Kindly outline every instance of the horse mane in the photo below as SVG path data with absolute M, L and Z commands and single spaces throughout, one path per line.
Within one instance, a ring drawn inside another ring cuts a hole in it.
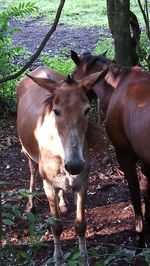
M 110 74 L 114 77 L 112 78 L 117 79 L 119 76 L 119 78 L 123 78 L 127 76 L 131 71 L 131 67 L 122 67 L 117 64 L 112 64 L 109 69 L 108 76 L 110 72 Z
M 41 124 L 42 124 L 47 113 L 48 115 L 52 110 L 53 95 L 50 95 L 46 100 L 45 99 L 43 103 L 45 106 L 43 114 L 42 112 L 41 120 Z
M 74 83 L 75 80 L 74 80 L 72 76 L 68 75 L 64 81 L 68 84 L 70 85 Z
M 93 55 L 89 52 L 85 52 L 85 54 L 84 52 L 81 58 L 81 61 L 83 58 L 83 62 L 86 64 L 87 64 L 86 70 L 87 70 L 88 73 L 94 66 L 97 62 L 102 63 L 100 64 L 105 64 L 110 61 L 106 56 L 101 54 L 96 56 Z
M 86 52 L 81 56 L 81 60 L 83 60 L 83 63 L 86 64 L 86 71 L 88 72 L 94 67 L 97 62 L 103 65 L 109 66 L 110 68 L 108 73 L 107 75 L 108 77 L 110 73 L 112 75 L 114 79 L 117 79 L 119 77 L 121 78 L 126 76 L 130 72 L 131 68 L 132 67 L 122 67 L 115 63 L 115 61 L 107 58 L 106 56 L 102 54 L 94 56 L 90 52 Z

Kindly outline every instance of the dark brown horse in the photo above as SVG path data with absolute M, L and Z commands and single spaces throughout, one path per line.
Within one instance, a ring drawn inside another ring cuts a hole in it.
M 135 214 L 135 222 L 136 232 L 139 240 L 139 244 L 142 245 L 143 235 L 143 218 L 141 206 L 140 189 L 136 168 L 136 164 L 139 159 L 142 164 L 143 180 L 141 184 L 141 189 L 144 196 L 145 208 L 145 220 L 150 228 L 150 74 L 138 67 L 134 67 L 128 68 L 120 67 L 112 62 L 102 55 L 100 56 L 94 57 L 88 53 L 88 58 L 84 56 L 79 57 L 74 51 L 72 54 L 72 58 L 76 64 L 76 67 L 73 74 L 73 78 L 82 78 L 89 74 L 90 74 L 109 66 L 109 70 L 105 78 L 97 83 L 93 88 L 94 92 L 96 93 L 106 111 L 106 130 L 115 148 L 118 161 L 122 170 L 123 170 L 128 183 L 131 199 Z
M 93 74 L 86 78 L 79 81 L 75 80 L 70 77 L 66 78 L 61 74 L 49 68 L 44 67 L 40 67 L 21 80 L 17 88 L 18 107 L 17 122 L 18 133 L 22 146 L 23 151 L 28 156 L 31 174 L 30 183 L 30 193 L 35 187 L 35 179 L 38 169 L 43 180 L 44 190 L 49 202 L 52 217 L 54 217 L 52 225 L 52 230 L 54 237 L 54 258 L 57 265 L 62 265 L 62 254 L 60 242 L 60 236 L 63 229 L 62 222 L 60 218 L 58 207 L 58 196 L 60 199 L 59 207 L 62 212 L 66 211 L 67 206 L 64 198 L 63 191 L 72 188 L 76 195 L 76 214 L 75 229 L 79 239 L 79 248 L 82 259 L 85 259 L 82 265 L 89 265 L 86 259 L 87 253 L 85 236 L 86 226 L 84 208 L 85 199 L 88 183 L 89 163 L 89 159 L 86 135 L 88 124 L 88 112 L 90 108 L 89 102 L 85 92 L 91 88 L 99 79 L 104 77 L 108 70 Z M 28 210 L 31 210 L 33 206 L 32 196 L 30 196 L 28 204 Z

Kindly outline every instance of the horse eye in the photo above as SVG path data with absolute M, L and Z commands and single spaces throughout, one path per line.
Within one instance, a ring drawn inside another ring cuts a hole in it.
M 53 109 L 54 112 L 56 116 L 60 116 L 61 115 L 61 111 L 57 109 Z
M 89 106 L 88 108 L 86 108 L 85 112 L 84 110 L 84 115 L 87 115 L 91 109 Z

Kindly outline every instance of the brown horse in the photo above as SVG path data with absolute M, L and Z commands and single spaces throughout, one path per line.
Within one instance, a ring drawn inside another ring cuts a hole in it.
M 143 245 L 143 218 L 141 206 L 140 189 L 136 168 L 137 161 L 140 160 L 142 166 L 143 178 L 141 185 L 141 189 L 144 196 L 145 208 L 145 220 L 149 227 L 150 225 L 150 74 L 138 67 L 124 68 L 126 67 L 120 67 L 112 62 L 102 55 L 95 57 L 88 55 L 88 59 L 84 56 L 79 57 L 74 51 L 72 54 L 72 58 L 76 64 L 76 67 L 73 74 L 73 78 L 82 78 L 90 74 L 109 66 L 109 70 L 105 78 L 97 83 L 93 88 L 94 91 L 97 95 L 106 111 L 106 130 L 115 148 L 118 161 L 127 179 L 131 198 L 135 214 L 135 224 L 137 236 L 139 241 L 139 245 Z
M 35 187 L 35 179 L 38 169 L 43 181 L 44 190 L 49 202 L 52 217 L 54 217 L 52 225 L 52 230 L 54 237 L 54 258 L 57 266 L 62 264 L 62 254 L 60 242 L 60 236 L 63 229 L 62 222 L 60 218 L 57 201 L 59 196 L 60 200 L 59 207 L 61 211 L 65 212 L 67 207 L 63 195 L 63 191 L 72 188 L 76 195 L 76 211 L 75 230 L 79 239 L 79 247 L 80 253 L 85 265 L 89 265 L 86 259 L 87 253 L 85 236 L 86 226 L 84 208 L 86 192 L 87 192 L 89 167 L 89 158 L 86 137 L 86 133 L 88 125 L 88 114 L 90 107 L 88 99 L 84 92 L 92 87 L 99 79 L 104 77 L 108 70 L 93 74 L 86 78 L 79 81 L 75 80 L 70 77 L 66 78 L 61 74 L 49 68 L 44 67 L 40 67 L 33 71 L 26 77 L 21 80 L 17 88 L 18 107 L 17 122 L 18 133 L 23 151 L 28 156 L 31 174 L 30 185 L 30 193 Z M 30 196 L 28 204 L 28 211 L 33 208 L 32 196 Z

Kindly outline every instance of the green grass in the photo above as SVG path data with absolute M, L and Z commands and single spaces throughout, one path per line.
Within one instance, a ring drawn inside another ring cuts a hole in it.
M 114 57 L 114 47 L 113 40 L 112 38 L 108 38 L 106 39 L 102 39 L 99 41 L 98 41 L 94 50 L 93 54 L 97 55 L 102 54 L 107 50 L 107 54 L 106 56 L 111 59 L 115 58 Z
M 95 27 L 93 26 L 101 27 L 108 26 L 106 6 L 106 1 L 102 0 L 96 1 L 98 0 L 73 0 L 75 1 L 70 0 L 66 0 L 65 4 L 60 21 L 60 23 L 62 23 L 68 26 L 75 27 Z M 38 10 L 33 16 L 32 14 L 32 18 L 36 18 L 41 17 L 45 20 L 42 23 L 49 24 L 53 22 L 56 11 L 60 2 L 61 1 L 55 0 L 40 0 L 36 1 L 34 0 L 30 0 L 30 2 L 34 2 L 38 8 Z M 131 3 L 131 9 L 137 16 L 139 20 L 139 22 L 143 24 L 143 19 L 137 3 L 136 0 L 132 0 Z M 1 7 L 6 8 L 10 6 L 12 3 L 12 6 L 14 2 L 13 0 L 9 0 L 5 1 L 4 0 L 0 0 L 0 3 Z M 22 0 L 18 1 L 15 1 L 15 3 L 20 2 L 22 2 Z M 29 0 L 24 0 L 25 3 Z M 40 21 L 36 23 L 41 23 L 41 22 Z M 30 18 L 26 18 L 27 20 Z
M 67 75 L 72 73 L 72 71 L 75 66 L 75 65 L 71 59 L 71 58 L 59 57 L 58 56 L 50 57 L 48 55 L 44 55 L 41 57 L 41 61 L 44 66 L 47 66 L 52 68 L 59 72 L 60 72 L 67 76 Z

